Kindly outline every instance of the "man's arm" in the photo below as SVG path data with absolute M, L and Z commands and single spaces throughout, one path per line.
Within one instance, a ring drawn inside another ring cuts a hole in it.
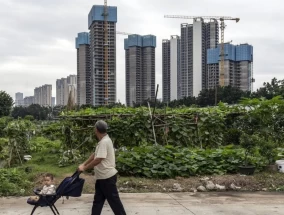
M 94 153 L 92 154 L 91 154 L 89 158 L 83 163 L 84 166 L 88 165 L 90 162 L 94 160 L 95 153 Z
M 91 154 L 89 158 L 82 164 L 78 167 L 78 171 L 83 172 L 85 170 L 85 166 L 89 165 L 93 160 L 94 162 L 95 157 L 95 153 Z
M 101 163 L 101 161 L 105 158 L 96 158 L 90 162 L 86 165 L 84 167 L 83 171 L 93 168 L 99 164 Z
M 107 145 L 105 144 L 99 144 L 101 145 L 97 146 L 97 152 L 96 156 L 98 157 L 90 156 L 90 157 L 85 163 L 79 166 L 78 171 L 80 171 L 82 172 L 91 168 L 92 168 L 100 163 L 101 163 L 101 161 L 107 157 Z

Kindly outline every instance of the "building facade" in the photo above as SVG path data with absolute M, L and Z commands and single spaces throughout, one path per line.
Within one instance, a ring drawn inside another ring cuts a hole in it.
M 193 24 L 181 24 L 181 40 L 180 51 L 181 62 L 180 66 L 181 74 L 181 97 L 193 96 L 197 97 L 202 89 L 207 89 L 207 63 L 206 65 L 207 57 L 207 49 L 216 48 L 219 40 L 219 25 L 216 19 L 206 23 L 202 18 L 196 18 L 193 20 Z
M 52 106 L 53 108 L 56 104 L 56 98 L 54 97 L 52 97 Z
M 156 36 L 150 35 L 143 36 L 134 34 L 135 35 L 129 35 L 127 39 L 124 40 L 125 55 L 126 71 L 126 102 L 127 106 L 133 106 L 134 103 L 141 103 L 146 100 L 154 100 L 155 96 L 155 56 L 156 40 Z
M 77 60 L 77 104 L 81 106 L 81 105 L 88 104 L 92 104 L 92 84 L 91 67 L 90 50 L 90 46 L 89 33 L 85 32 L 81 32 L 83 33 L 78 33 L 78 35 L 76 38 Z
M 65 78 L 57 79 L 56 84 L 56 105 L 61 105 L 63 106 L 67 105 L 69 97 L 70 94 L 73 98 L 76 103 L 77 99 L 77 76 L 75 75 L 70 75 Z
M 35 103 L 34 100 L 34 96 L 28 96 L 30 97 L 25 97 L 24 100 L 24 106 L 28 107 L 29 106 Z
M 253 46 L 248 44 L 234 45 L 227 43 L 224 48 L 225 56 L 224 70 L 225 86 L 229 85 L 235 87 L 244 91 L 251 91 L 252 87 L 252 83 L 254 80 L 252 76 L 253 70 L 252 72 L 253 64 Z M 219 69 L 221 68 L 220 61 L 220 45 L 219 47 L 212 49 L 207 50 L 207 56 L 208 54 L 207 64 L 208 88 L 213 88 L 217 85 L 219 85 Z
M 108 6 L 107 16 L 108 24 L 108 40 L 106 44 L 104 34 L 104 5 L 94 5 L 91 10 L 88 16 L 88 27 L 90 31 L 90 50 L 91 74 L 92 96 L 91 101 L 94 106 L 99 106 L 105 104 L 107 99 L 108 104 L 116 103 L 116 34 L 117 12 L 117 7 Z M 106 45 L 108 48 L 108 78 L 107 82 L 108 86 L 108 98 L 105 98 L 105 71 L 104 66 L 105 62 L 104 57 L 104 48 Z
M 171 36 L 171 39 L 169 40 L 166 39 L 162 41 L 162 74 L 163 86 L 162 84 L 163 90 L 163 101 L 165 102 L 169 102 L 175 100 L 180 99 L 181 95 L 180 94 L 181 83 L 180 76 L 180 37 L 175 35 L 176 36 Z
M 24 102 L 23 93 L 19 92 L 18 91 L 15 95 L 15 106 L 23 106 L 24 104 Z
M 34 91 L 34 103 L 43 106 L 52 106 L 52 85 L 49 85 L 47 84 L 40 87 L 35 88 Z
M 67 78 L 60 78 L 62 79 L 57 79 L 56 82 L 56 104 L 59 105 L 66 105 L 68 100 L 68 91 Z

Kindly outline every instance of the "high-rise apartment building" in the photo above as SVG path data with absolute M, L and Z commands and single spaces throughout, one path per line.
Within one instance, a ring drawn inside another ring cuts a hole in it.
M 55 105 L 56 101 L 55 97 L 52 97 L 52 106 L 53 108 L 56 104 Z
M 37 104 L 44 106 L 52 106 L 52 98 L 51 100 L 52 94 L 52 85 L 49 85 L 47 84 L 40 87 L 35 88 L 34 91 L 34 103 Z
M 78 33 L 78 35 L 76 38 L 77 60 L 77 104 L 81 106 L 81 105 L 88 104 L 92 104 L 92 84 L 91 67 L 90 48 L 89 33 L 85 32 L 81 32 L 83 33 Z
M 62 79 L 57 79 L 56 82 L 56 104 L 59 105 L 66 105 L 68 100 L 68 89 L 67 78 L 60 78 Z
M 77 101 L 77 76 L 75 75 L 70 75 L 66 78 L 57 79 L 56 84 L 56 104 L 59 105 L 63 105 L 63 106 L 67 105 L 70 93 L 71 91 L 71 95 L 72 95 L 75 102 Z
M 20 106 L 24 105 L 24 102 L 23 93 L 19 92 L 18 91 L 15 95 L 15 106 Z
M 155 97 L 155 56 L 156 40 L 156 36 L 150 35 L 143 36 L 134 34 L 135 35 L 129 35 L 127 39 L 126 38 L 124 42 L 126 65 L 126 102 L 127 106 L 133 106 L 133 103 L 140 103 L 146 100 L 153 100 Z
M 116 102 L 116 34 L 117 12 L 117 7 L 109 6 L 107 7 L 107 11 L 108 35 L 108 40 L 109 41 L 105 42 L 104 33 L 104 5 L 94 5 L 91 10 L 88 16 L 88 27 L 90 31 L 90 55 L 92 83 L 92 104 L 96 106 L 104 105 L 106 99 L 109 105 Z M 108 48 L 108 81 L 107 79 L 108 87 L 108 98 L 105 98 L 105 74 L 104 63 L 105 65 L 104 56 L 104 48 L 106 45 Z
M 218 43 L 219 37 L 219 25 L 217 20 L 213 20 L 207 23 L 201 18 L 197 18 L 193 20 L 193 24 L 181 24 L 181 43 L 180 47 L 181 51 L 181 62 L 180 66 L 181 74 L 181 97 L 193 96 L 197 97 L 201 90 L 207 88 L 207 66 L 206 62 L 207 56 L 207 49 L 216 48 Z
M 29 97 L 25 97 L 24 100 L 24 106 L 28 107 L 29 106 L 35 103 L 34 100 L 34 96 L 27 96 Z
M 252 79 L 253 49 L 252 45 L 247 44 L 235 45 L 229 44 L 225 44 L 224 50 L 225 54 L 224 72 L 225 82 L 225 86 L 231 85 L 232 86 L 240 89 L 244 91 L 251 91 Z M 207 66 L 208 88 L 213 88 L 217 85 L 219 85 L 219 69 L 221 68 L 220 61 L 220 47 L 215 48 L 207 50 L 207 56 L 208 54 L 207 62 Z
M 163 101 L 165 102 L 169 102 L 175 100 L 180 99 L 180 89 L 181 85 L 180 74 L 180 37 L 175 35 L 176 36 L 171 36 L 171 39 L 169 40 L 166 39 L 162 41 L 162 72 L 163 86 L 162 84 L 163 90 Z
M 69 75 L 67 78 L 68 90 L 68 94 L 69 92 L 68 99 L 70 94 L 73 98 L 74 103 L 76 104 L 77 102 L 77 76 L 75 75 Z

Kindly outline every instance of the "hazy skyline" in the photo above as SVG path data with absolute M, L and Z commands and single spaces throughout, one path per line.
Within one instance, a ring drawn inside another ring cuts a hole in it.
M 5 90 L 14 98 L 16 92 L 23 92 L 25 96 L 32 96 L 34 88 L 46 84 L 53 84 L 53 96 L 56 96 L 55 84 L 56 80 L 77 72 L 76 66 L 77 64 L 75 44 L 75 38 L 78 32 L 88 32 L 87 19 L 89 12 L 93 4 L 102 5 L 104 0 L 0 0 L 0 90 Z M 241 22 L 226 21 L 227 27 L 225 31 L 225 41 L 233 40 L 233 44 L 248 43 L 254 46 L 254 76 L 256 80 L 254 89 L 262 86 L 263 82 L 270 81 L 273 77 L 283 79 L 284 62 L 282 58 L 282 46 L 284 49 L 284 38 L 281 33 L 284 32 L 284 26 L 280 23 L 284 18 L 283 10 L 284 4 L 281 0 L 264 1 L 254 0 L 241 0 L 237 1 L 219 0 L 202 0 L 198 1 L 178 0 L 174 1 L 170 0 L 108 0 L 109 5 L 118 7 L 118 17 L 117 30 L 122 32 L 135 33 L 143 35 L 150 34 L 157 36 L 156 60 L 156 84 L 160 84 L 159 97 L 161 99 L 162 85 L 162 39 L 169 39 L 171 35 L 180 35 L 180 23 L 192 23 L 193 20 L 165 19 L 164 15 L 213 16 L 226 16 L 239 17 Z M 117 99 L 125 104 L 125 55 L 123 43 L 125 35 L 117 35 Z

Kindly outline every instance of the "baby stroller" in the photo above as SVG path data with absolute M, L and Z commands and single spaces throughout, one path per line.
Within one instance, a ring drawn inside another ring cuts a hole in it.
M 55 204 L 58 199 L 65 196 L 68 200 L 69 197 L 80 197 L 82 192 L 83 187 L 85 180 L 81 178 L 79 178 L 80 172 L 76 171 L 71 177 L 68 177 L 64 179 L 56 189 L 56 193 L 51 195 L 47 195 L 39 194 L 40 190 L 35 188 L 34 192 L 38 197 L 39 195 L 39 201 L 35 202 L 28 200 L 27 203 L 33 205 L 34 205 L 34 207 L 31 213 L 31 215 L 34 213 L 37 207 L 50 207 L 54 215 L 58 214 L 59 215 L 59 213 L 57 209 L 54 204 Z

